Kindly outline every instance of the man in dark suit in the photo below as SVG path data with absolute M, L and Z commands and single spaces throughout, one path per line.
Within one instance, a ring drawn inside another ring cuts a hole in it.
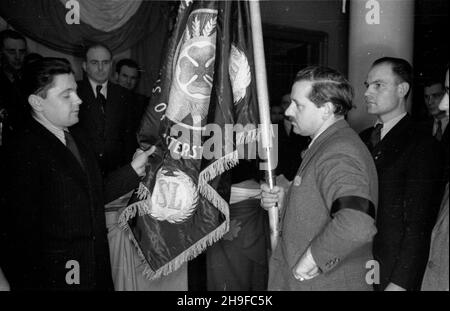
M 432 233 L 431 244 L 428 262 L 425 272 L 422 285 L 421 290 L 426 291 L 449 291 L 449 182 L 448 178 L 438 217 Z M 446 113 L 447 119 L 449 115 L 449 71 L 447 67 L 445 82 L 445 91 L 438 108 Z
M 130 107 L 131 113 L 131 121 L 132 131 L 135 132 L 138 130 L 142 116 L 149 102 L 149 98 L 147 96 L 137 93 L 136 89 L 139 83 L 141 72 L 139 65 L 133 60 L 128 58 L 124 58 L 117 62 L 116 66 L 116 70 L 115 77 L 118 84 L 131 92 L 132 100 Z
M 0 54 L 1 58 L 0 81 L 2 88 L 0 95 L 0 120 L 3 124 L 3 139 L 0 138 L 3 142 L 3 146 L 6 143 L 7 135 L 16 128 L 20 126 L 26 113 L 25 105 L 21 102 L 21 83 L 24 61 L 27 51 L 27 44 L 25 39 L 19 32 L 8 29 L 0 32 Z
M 102 171 L 104 175 L 109 173 L 126 163 L 132 155 L 137 146 L 137 140 L 132 130 L 130 105 L 132 104 L 131 94 L 125 89 L 120 86 L 108 81 L 111 71 L 112 53 L 105 45 L 99 44 L 89 46 L 85 55 L 85 60 L 82 65 L 85 72 L 85 78 L 81 81 L 77 81 L 78 89 L 77 91 L 84 104 L 80 108 L 80 122 L 74 127 L 74 131 L 81 129 L 88 135 L 91 141 Z
M 441 100 L 445 93 L 445 90 L 443 81 L 436 79 L 429 79 L 424 86 L 424 101 L 427 108 L 429 114 L 431 118 L 429 126 L 430 127 L 429 132 L 431 134 L 439 141 L 443 140 L 444 135 L 446 135 L 448 140 L 448 133 L 447 129 L 448 121 L 449 120 L 444 111 L 439 110 L 439 104 Z
M 339 73 L 329 68 L 317 67 L 310 67 L 299 72 L 292 87 L 291 97 L 292 101 L 285 114 L 291 118 L 295 133 L 305 136 L 310 136 L 312 140 L 288 192 L 287 200 L 283 201 L 284 190 L 279 186 L 270 191 L 267 185 L 262 185 L 262 207 L 271 208 L 275 202 L 281 206 L 281 235 L 270 260 L 269 269 L 269 290 L 373 290 L 366 276 L 369 271 L 365 268 L 372 258 L 372 239 L 376 232 L 375 223 L 375 215 L 377 203 L 377 180 L 376 169 L 370 154 L 358 136 L 349 126 L 344 117 L 352 106 L 352 89 L 347 80 Z
M 444 171 L 443 181 L 442 183 L 444 186 L 448 182 L 450 161 L 449 136 L 450 135 L 448 126 L 449 118 L 444 111 L 439 110 L 439 104 L 444 96 L 445 92 L 444 82 L 436 76 L 435 78 L 431 78 L 424 84 L 424 100 L 430 116 L 430 119 L 425 122 L 426 131 L 434 136 L 440 143 L 443 155 Z
M 104 209 L 104 204 L 135 188 L 141 176 L 145 175 L 145 164 L 151 151 L 139 153 L 131 163 L 121 168 L 103 180 L 94 153 L 90 150 L 91 146 L 81 132 L 72 132 L 69 128 L 77 122 L 81 101 L 76 92 L 76 85 L 70 64 L 65 59 L 45 58 L 31 64 L 25 74 L 25 90 L 31 110 L 31 118 L 25 121 L 23 128 L 13 138 L 7 152 L 6 170 L 8 179 L 7 190 L 7 205 L 2 207 L 1 213 L 5 220 L 1 229 L 7 228 L 2 236 L 2 266 L 12 289 L 105 290 L 113 290 Z
M 406 60 L 396 58 L 386 57 L 374 62 L 367 76 L 365 98 L 369 114 L 376 115 L 378 119 L 375 127 L 362 131 L 361 136 L 371 152 L 376 164 L 379 181 L 379 205 L 377 217 L 377 226 L 378 232 L 374 240 L 374 255 L 380 266 L 380 284 L 375 287 L 379 290 L 419 290 L 426 264 L 431 231 L 438 211 L 441 194 L 440 184 L 441 172 L 439 146 L 430 134 L 424 133 L 408 114 L 406 108 L 406 101 L 412 85 L 412 67 Z

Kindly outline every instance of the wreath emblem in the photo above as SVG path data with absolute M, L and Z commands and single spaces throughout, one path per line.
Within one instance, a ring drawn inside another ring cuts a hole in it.
M 183 222 L 193 214 L 197 205 L 199 196 L 197 188 L 191 178 L 180 170 L 169 171 L 169 170 L 162 168 L 158 171 L 156 178 L 155 186 L 149 202 L 149 214 L 158 221 L 167 221 L 170 223 L 179 223 Z

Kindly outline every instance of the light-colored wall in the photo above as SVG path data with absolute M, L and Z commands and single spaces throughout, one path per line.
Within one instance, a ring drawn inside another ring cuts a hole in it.
M 353 103 L 357 108 L 350 111 L 348 118 L 350 124 L 358 133 L 366 128 L 371 126 L 375 123 L 376 117 L 368 114 L 364 98 L 364 94 L 366 90 L 364 83 L 371 65 L 375 60 L 385 56 L 402 58 L 408 60 L 412 65 L 413 57 L 414 25 L 414 0 L 378 0 L 380 14 L 379 15 L 379 20 L 371 21 L 370 17 L 373 10 L 368 8 L 367 2 L 359 0 L 351 2 L 351 13 L 349 37 L 350 42 L 349 47 L 349 79 L 354 88 L 355 92 Z M 407 104 L 410 111 L 412 93 Z

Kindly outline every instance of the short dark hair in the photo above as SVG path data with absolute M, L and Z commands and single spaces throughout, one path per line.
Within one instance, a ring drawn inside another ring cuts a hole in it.
M 4 43 L 6 39 L 22 40 L 26 43 L 25 44 L 27 43 L 25 37 L 16 31 L 9 29 L 7 29 L 0 32 L 0 49 L 2 49 L 4 45 Z
M 437 84 L 442 86 L 443 89 L 444 87 L 444 81 L 441 79 L 440 79 L 429 78 L 425 79 L 423 84 L 424 88 L 426 87 L 430 87 Z
M 31 63 L 25 68 L 23 84 L 24 90 L 24 95 L 27 97 L 32 94 L 38 95 L 44 98 L 47 96 L 47 90 L 52 87 L 55 75 L 66 74 L 72 74 L 74 73 L 68 60 L 63 58 L 44 57 Z
M 405 82 L 409 84 L 409 89 L 406 95 L 405 94 L 405 99 L 407 99 L 411 91 L 413 79 L 413 71 L 412 67 L 410 63 L 404 59 L 391 57 L 382 57 L 373 62 L 372 68 L 380 64 L 390 64 L 392 71 L 397 77 L 401 82 Z
M 441 65 L 438 69 L 436 65 L 436 68 L 431 68 L 426 71 L 422 74 L 422 79 L 421 83 L 423 87 L 429 87 L 437 84 L 441 84 L 444 89 L 445 79 L 445 73 L 447 69 L 447 67 L 446 66 L 444 71 Z
M 87 55 L 90 50 L 96 48 L 102 48 L 106 49 L 109 53 L 110 55 L 110 59 L 114 58 L 113 57 L 113 54 L 110 48 L 106 45 L 102 43 L 98 42 L 94 42 L 86 46 L 84 53 L 84 59 L 87 60 Z
M 32 63 L 38 60 L 43 58 L 43 56 L 41 54 L 33 52 L 26 55 L 24 59 L 24 66 L 27 66 Z
M 136 69 L 138 73 L 139 76 L 140 74 L 140 68 L 136 61 L 133 60 L 128 58 L 124 58 L 126 59 L 122 59 L 116 63 L 116 73 L 119 74 L 120 74 L 121 69 L 124 65 L 125 66 Z
M 318 107 L 322 107 L 325 103 L 330 102 L 334 105 L 334 113 L 337 115 L 346 115 L 352 107 L 353 89 L 350 84 L 341 73 L 331 68 L 319 66 L 312 66 L 301 70 L 297 74 L 294 82 L 307 81 L 312 82 L 312 88 L 310 93 L 307 98 Z

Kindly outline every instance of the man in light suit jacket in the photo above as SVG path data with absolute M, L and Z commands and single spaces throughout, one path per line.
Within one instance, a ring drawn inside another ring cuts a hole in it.
M 85 73 L 85 78 L 81 81 L 77 81 L 78 87 L 77 92 L 83 102 L 79 114 L 80 121 L 72 130 L 79 131 L 80 129 L 86 133 L 91 141 L 103 174 L 107 174 L 122 166 L 128 162 L 137 147 L 137 140 L 133 130 L 136 126 L 131 124 L 133 120 L 131 107 L 132 103 L 131 93 L 124 88 L 109 81 L 112 65 L 112 54 L 108 47 L 102 44 L 97 43 L 87 47 L 83 69 Z
M 367 76 L 365 97 L 368 113 L 377 116 L 377 125 L 362 132 L 361 136 L 371 151 L 376 164 L 379 181 L 379 205 L 377 219 L 378 232 L 374 239 L 374 255 L 380 266 L 380 284 L 375 284 L 376 290 L 419 290 L 427 260 L 431 231 L 436 218 L 443 190 L 441 186 L 442 166 L 441 155 L 438 143 L 429 133 L 425 133 L 412 119 L 407 112 L 406 101 L 412 85 L 412 67 L 407 61 L 399 58 L 385 57 L 374 62 Z
M 32 63 L 27 69 L 25 75 L 25 84 L 32 117 L 25 121 L 22 128 L 11 141 L 7 151 L 6 170 L 7 185 L 6 194 L 6 206 L 2 206 L 1 213 L 5 220 L 1 230 L 2 260 L 0 264 L 13 290 L 113 290 L 104 210 L 104 204 L 135 188 L 138 184 L 140 177 L 145 174 L 145 164 L 150 151 L 138 154 L 134 160 L 103 180 L 95 157 L 86 138 L 79 133 L 73 133 L 68 128 L 78 122 L 78 114 L 81 101 L 76 92 L 76 85 L 70 64 L 65 59 L 45 58 Z
M 304 154 L 302 163 L 290 187 L 285 201 L 283 188 L 274 187 L 271 191 L 266 184 L 262 185 L 262 206 L 269 209 L 277 202 L 281 207 L 281 235 L 270 260 L 269 271 L 269 290 L 371 290 L 370 280 L 365 279 L 369 271 L 366 267 L 372 259 L 372 239 L 376 232 L 375 217 L 377 202 L 377 176 L 375 167 L 369 152 L 358 136 L 349 126 L 344 117 L 352 106 L 352 89 L 347 80 L 339 73 L 332 69 L 320 67 L 309 67 L 298 73 L 291 91 L 291 103 L 285 114 L 291 118 L 295 133 L 305 136 L 310 136 L 312 141 Z

